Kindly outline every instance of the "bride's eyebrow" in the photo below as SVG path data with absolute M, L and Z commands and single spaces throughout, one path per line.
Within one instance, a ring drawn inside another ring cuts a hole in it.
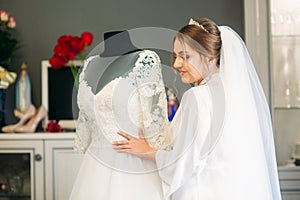
M 190 53 L 187 51 L 179 51 L 181 52 L 177 52 L 179 53 L 177 54 L 181 56 L 186 55 Z

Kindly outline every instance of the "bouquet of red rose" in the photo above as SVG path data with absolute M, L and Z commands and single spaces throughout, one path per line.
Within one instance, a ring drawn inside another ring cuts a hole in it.
M 54 48 L 54 53 L 53 57 L 51 57 L 49 61 L 51 65 L 54 69 L 58 69 L 62 67 L 69 66 L 71 69 L 73 76 L 75 80 L 75 85 L 78 89 L 78 80 L 77 76 L 78 72 L 78 68 L 76 67 L 72 61 L 76 59 L 83 61 L 84 51 L 85 51 L 85 47 L 91 45 L 91 44 L 93 40 L 93 36 L 94 35 L 89 32 L 83 32 L 80 37 L 76 36 L 66 35 L 59 37 L 57 45 Z

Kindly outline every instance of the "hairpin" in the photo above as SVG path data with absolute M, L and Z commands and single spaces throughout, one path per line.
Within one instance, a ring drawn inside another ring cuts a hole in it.
M 191 18 L 188 25 L 195 25 L 201 28 L 206 32 L 209 33 L 207 29 L 205 28 L 204 27 L 204 26 L 200 24 L 196 21 Z

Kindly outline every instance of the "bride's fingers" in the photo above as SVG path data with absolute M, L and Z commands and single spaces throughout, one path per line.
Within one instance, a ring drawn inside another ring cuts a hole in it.
M 119 145 L 128 144 L 129 141 L 127 140 L 123 140 L 119 141 L 113 141 L 112 144 L 115 145 Z
M 142 129 L 140 129 L 139 128 L 138 133 L 140 139 L 144 139 L 144 135 Z
M 115 148 L 116 152 L 121 153 L 131 153 L 131 150 L 129 149 L 116 149 Z
M 127 149 L 131 149 L 131 146 L 127 143 L 128 144 L 123 144 L 113 145 L 113 148 L 116 150 Z
M 118 134 L 122 136 L 128 140 L 132 139 L 136 139 L 135 138 L 128 134 L 122 131 L 117 131 Z
M 126 144 L 121 144 L 123 145 L 113 145 L 113 149 L 117 151 L 117 152 L 130 153 L 131 149 L 130 145 Z

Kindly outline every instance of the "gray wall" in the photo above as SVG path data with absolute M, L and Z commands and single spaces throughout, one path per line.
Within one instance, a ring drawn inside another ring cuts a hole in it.
M 244 37 L 244 21 L 243 0 L 148 0 L 129 0 L 125 1 L 109 0 L 7 0 L 0 0 L 0 9 L 4 9 L 8 11 L 16 18 L 17 22 L 16 34 L 23 46 L 17 53 L 15 60 L 13 62 L 14 68 L 18 71 L 23 61 L 27 63 L 32 85 L 32 97 L 34 105 L 39 106 L 41 102 L 41 81 L 40 72 L 41 60 L 47 60 L 52 56 L 54 47 L 58 37 L 64 34 L 80 35 L 84 31 L 88 31 L 93 33 L 95 37 L 93 44 L 88 50 L 92 49 L 98 43 L 103 40 L 103 33 L 110 30 L 119 30 L 151 26 L 168 28 L 176 30 L 187 23 L 190 17 L 196 18 L 203 17 L 211 18 L 219 24 L 228 25 L 232 27 Z M 7 99 L 10 103 L 10 110 L 14 105 L 14 89 L 13 86 L 8 90 Z M 13 112 L 7 109 L 8 114 Z

